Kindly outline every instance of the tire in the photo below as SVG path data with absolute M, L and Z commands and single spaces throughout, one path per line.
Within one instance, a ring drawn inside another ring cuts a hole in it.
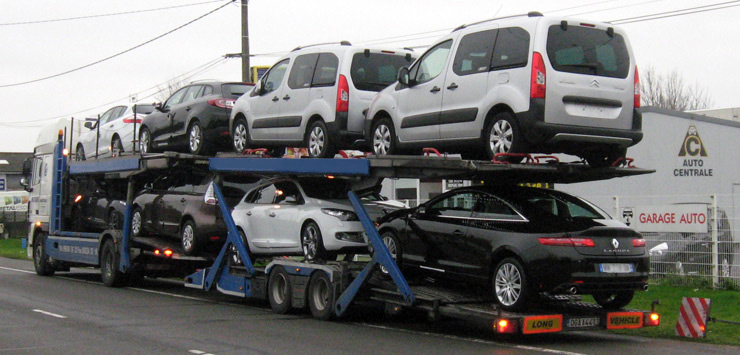
M 84 161 L 86 160 L 84 148 L 82 145 L 78 145 L 76 149 L 75 160 L 76 161 Z
M 636 291 L 632 290 L 630 291 L 622 291 L 614 293 L 597 293 L 593 294 L 595 301 L 604 308 L 609 310 L 613 310 L 620 309 L 628 305 L 632 300 Z
M 390 231 L 386 231 L 381 235 L 381 239 L 388 249 L 393 259 L 396 263 L 399 268 L 401 267 L 401 247 L 400 243 L 398 239 L 394 233 Z M 383 274 L 388 274 L 388 271 L 386 267 L 381 265 L 380 269 Z
M 124 152 L 123 144 L 118 136 L 117 136 L 113 138 L 111 142 L 112 154 L 112 156 L 115 151 L 115 156 L 120 156 L 120 154 Z
M 291 309 L 292 303 L 292 283 L 289 275 L 282 266 L 275 266 L 270 273 L 268 284 L 268 299 L 274 313 L 281 314 L 285 314 Z
M 190 220 L 186 220 L 181 226 L 180 232 L 181 246 L 185 254 L 191 256 L 195 254 L 198 249 L 198 245 L 196 235 L 196 230 L 195 223 Z
M 318 270 L 312 274 L 308 288 L 308 302 L 311 313 L 314 318 L 321 320 L 328 320 L 333 316 L 334 312 L 335 294 L 334 289 L 328 275 L 323 270 Z
M 327 255 L 323 242 L 322 234 L 318 226 L 315 222 L 311 221 L 304 226 L 301 232 L 301 245 L 306 262 L 307 261 L 325 260 Z
M 142 209 L 136 206 L 133 210 L 131 220 L 131 235 L 135 237 L 139 237 L 139 236 L 143 235 L 143 226 L 144 222 Z
M 598 151 L 589 153 L 584 155 L 583 157 L 590 166 L 595 167 L 608 167 L 618 159 L 626 157 L 627 148 L 620 148 L 618 149 L 614 149 L 610 151 Z
M 248 148 L 249 144 L 249 136 L 247 124 L 245 120 L 241 118 L 235 120 L 232 133 L 232 142 L 235 153 L 241 153 Z
M 109 287 L 119 287 L 125 284 L 125 274 L 119 271 L 118 268 L 120 261 L 120 256 L 117 251 L 114 242 L 109 238 L 103 245 L 101 252 L 100 263 L 101 278 L 103 283 L 104 284 Z
M 33 251 L 34 265 L 37 275 L 44 276 L 54 276 L 55 270 L 49 261 L 49 257 L 46 253 L 46 246 L 45 244 L 47 236 L 47 233 L 43 232 L 39 232 L 34 239 L 34 246 Z
M 150 131 L 146 127 L 142 127 L 140 132 L 139 141 L 139 149 L 140 153 L 151 153 L 152 151 L 152 139 Z
M 108 229 L 115 230 L 121 230 L 122 228 L 122 220 L 121 216 L 117 211 L 112 209 L 113 210 L 110 210 L 107 217 L 107 221 Z
M 507 311 L 515 311 L 522 310 L 526 305 L 529 300 L 529 290 L 528 279 L 523 268 L 517 259 L 510 257 L 504 259 L 498 263 L 494 272 L 492 285 L 495 298 L 500 307 Z
M 188 142 L 188 150 L 190 154 L 196 155 L 205 154 L 206 150 L 205 147 L 205 143 L 202 126 L 198 121 L 193 121 L 190 125 L 187 132 Z
M 326 125 L 322 120 L 317 120 L 312 123 L 306 133 L 304 142 L 308 152 L 309 157 L 314 158 L 333 158 L 334 154 L 333 142 L 329 136 Z
M 498 153 L 527 153 L 527 144 L 522 135 L 515 118 L 511 113 L 503 112 L 495 115 L 493 119 L 488 124 L 483 134 L 484 148 L 488 159 L 493 159 L 494 155 Z M 519 162 L 523 158 L 511 157 L 503 157 L 502 161 Z
M 397 138 L 393 124 L 389 118 L 382 118 L 372 126 L 372 153 L 378 156 L 398 154 L 397 143 Z

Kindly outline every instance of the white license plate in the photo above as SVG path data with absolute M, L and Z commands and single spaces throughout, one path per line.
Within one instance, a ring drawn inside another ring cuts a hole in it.
M 587 318 L 572 318 L 567 320 L 567 322 L 566 327 L 570 328 L 593 327 L 598 326 L 599 324 L 599 318 L 595 317 L 591 318 L 591 317 Z
M 632 264 L 614 263 L 604 263 L 599 265 L 600 272 L 607 273 L 630 273 L 634 271 L 634 268 Z

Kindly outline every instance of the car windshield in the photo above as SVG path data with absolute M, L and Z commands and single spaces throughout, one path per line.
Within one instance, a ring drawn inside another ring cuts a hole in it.
M 550 189 L 528 188 L 523 188 L 519 189 L 513 189 L 502 194 L 497 192 L 496 194 L 510 201 L 518 209 L 525 211 L 534 211 L 560 218 L 608 219 L 611 219 L 608 214 L 594 205 L 580 198 L 574 196 Z
M 625 78 L 629 75 L 630 59 L 624 39 L 621 35 L 614 33 L 610 36 L 608 32 L 599 29 L 576 26 L 567 26 L 565 31 L 559 24 L 549 27 L 546 50 L 551 64 L 556 71 L 619 78 Z
M 253 87 L 251 85 L 234 83 L 224 84 L 222 86 L 223 98 L 230 98 L 237 99 Z
M 384 53 L 368 53 L 369 54 L 361 53 L 356 53 L 353 57 L 350 73 L 355 88 L 359 90 L 374 91 L 379 91 L 396 81 L 399 69 L 402 67 L 410 65 L 414 58 L 410 56 L 407 61 L 407 56 L 403 55 Z
M 299 182 L 307 196 L 313 198 L 326 200 L 339 199 L 347 199 L 348 197 L 347 193 L 350 189 L 349 180 L 339 178 L 317 177 L 309 177 L 305 178 L 300 178 Z

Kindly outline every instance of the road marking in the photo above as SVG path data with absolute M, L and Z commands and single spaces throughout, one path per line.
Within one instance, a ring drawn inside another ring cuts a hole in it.
M 410 330 L 366 323 L 350 323 L 356 325 L 373 328 L 388 330 L 413 334 L 445 338 L 454 340 L 458 340 L 470 342 L 514 348 L 522 350 L 536 351 L 545 353 L 549 353 L 563 355 L 585 355 L 580 353 L 544 348 L 499 342 L 473 338 L 462 337 L 458 336 L 427 332 Z
M 33 309 L 33 312 L 35 312 L 50 316 L 63 319 L 68 317 L 65 316 L 49 312 L 38 309 Z
M 35 274 L 35 272 L 26 270 L 10 268 L 6 267 L 1 267 L 0 265 L 0 269 L 10 271 L 25 273 L 31 274 Z
M 214 355 L 211 353 L 207 353 L 203 351 L 197 350 L 189 350 L 189 352 L 198 355 Z

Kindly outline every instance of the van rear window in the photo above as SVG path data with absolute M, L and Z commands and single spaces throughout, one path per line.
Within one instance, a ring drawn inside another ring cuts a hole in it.
M 554 25 L 549 28 L 547 43 L 547 54 L 551 64 L 556 71 L 619 78 L 625 78 L 629 75 L 630 61 L 629 54 L 623 37 L 615 32 L 611 38 L 604 30 L 570 25 L 564 30 L 558 25 Z
M 371 53 L 367 56 L 363 53 L 356 53 L 353 57 L 350 73 L 355 88 L 359 90 L 373 91 L 377 92 L 383 89 L 397 80 L 397 75 L 400 68 L 410 65 L 414 59 L 412 56 L 408 61 L 404 55 L 398 55 L 382 53 Z

